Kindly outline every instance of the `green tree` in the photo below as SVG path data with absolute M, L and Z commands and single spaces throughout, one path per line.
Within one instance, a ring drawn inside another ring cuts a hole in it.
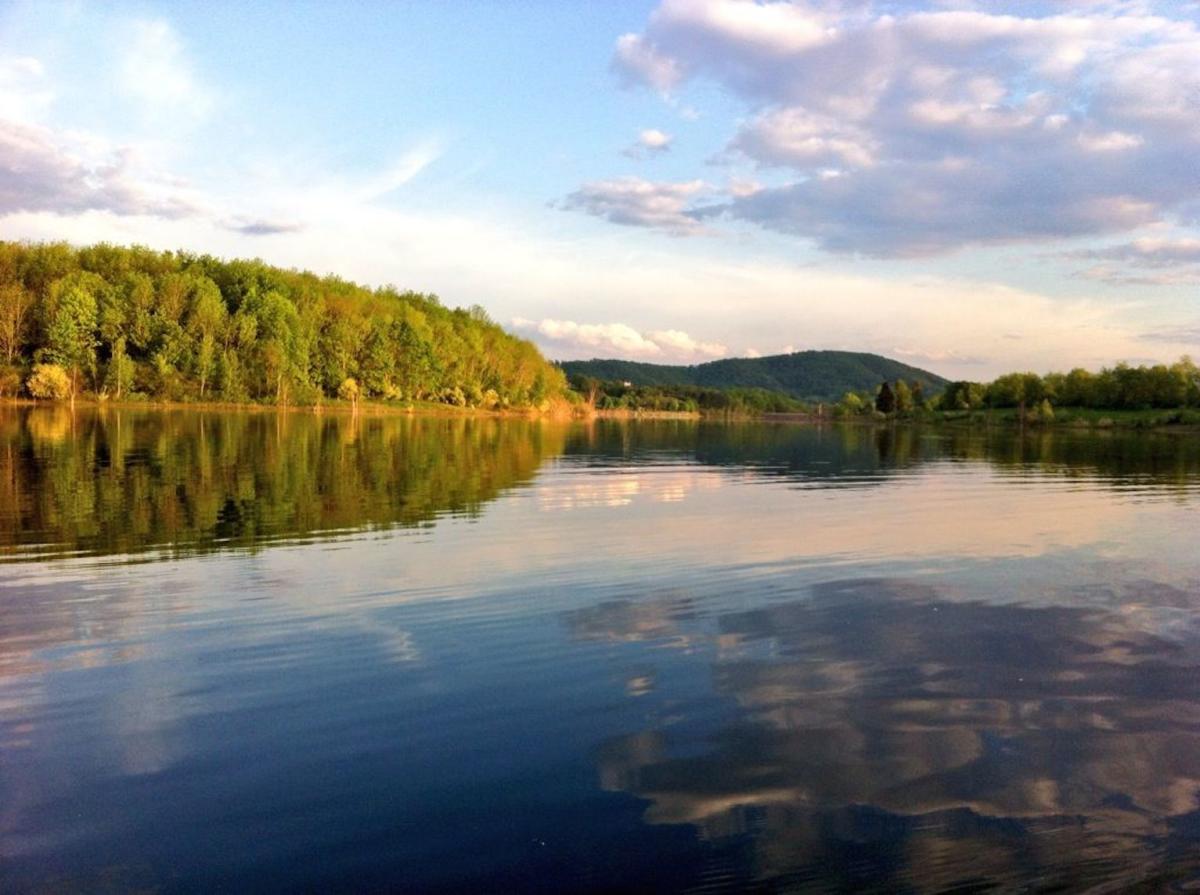
M 30 308 L 32 303 L 31 298 L 20 285 L 14 282 L 0 285 L 0 354 L 4 355 L 5 364 L 12 365 L 19 354 L 23 341 Z
M 338 397 L 343 400 L 351 402 L 355 412 L 357 412 L 360 393 L 358 382 L 354 378 L 348 377 L 342 381 L 338 389 Z
M 227 323 L 227 311 L 219 289 L 213 281 L 201 275 L 192 286 L 186 328 L 196 344 L 194 354 L 194 372 L 198 382 L 200 399 L 204 398 L 208 382 L 215 365 L 217 354 L 217 341 Z
M 48 357 L 66 369 L 69 377 L 72 399 L 78 391 L 80 374 L 93 368 L 95 360 L 95 350 L 98 343 L 96 336 L 98 310 L 95 295 L 82 285 L 72 285 L 61 295 L 47 330 Z
M 113 346 L 111 355 L 108 364 L 106 379 L 106 387 L 112 390 L 116 401 L 120 399 L 132 389 L 134 370 L 134 364 L 126 350 L 126 339 L 122 336 L 118 336 Z

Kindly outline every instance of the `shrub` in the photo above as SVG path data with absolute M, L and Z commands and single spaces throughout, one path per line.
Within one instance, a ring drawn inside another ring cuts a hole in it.
M 7 396 L 15 396 L 19 390 L 21 385 L 21 378 L 18 369 L 14 367 L 0 368 L 0 398 Z
M 460 387 L 446 388 L 442 390 L 441 400 L 445 403 L 461 407 L 466 406 L 467 402 L 466 396 Z
M 69 376 L 64 368 L 56 364 L 39 364 L 34 367 L 32 374 L 27 381 L 26 386 L 31 396 L 38 399 L 64 399 L 71 396 L 71 382 Z

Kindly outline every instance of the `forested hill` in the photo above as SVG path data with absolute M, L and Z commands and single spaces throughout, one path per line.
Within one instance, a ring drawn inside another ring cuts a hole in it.
M 431 401 L 490 407 L 535 405 L 564 391 L 564 376 L 532 343 L 505 332 L 479 308 L 449 310 L 432 295 L 387 288 L 369 289 L 335 277 L 273 267 L 257 260 L 222 260 L 209 256 L 103 244 L 81 249 L 67 245 L 0 242 L 0 395 L 24 393 L 39 397 L 61 397 L 86 392 L 118 399 L 213 400 L 311 404 L 332 396 Z
M 621 360 L 596 359 L 585 361 L 567 361 L 559 364 L 569 376 L 586 376 L 606 381 L 627 381 L 640 386 L 699 386 L 713 388 L 759 388 L 783 392 L 802 400 L 837 400 L 847 392 L 873 391 L 882 381 L 920 381 L 927 394 L 938 391 L 947 383 L 945 379 L 933 373 L 875 354 L 840 351 L 818 351 L 814 350 L 759 358 L 733 358 L 689 366 L 672 366 Z

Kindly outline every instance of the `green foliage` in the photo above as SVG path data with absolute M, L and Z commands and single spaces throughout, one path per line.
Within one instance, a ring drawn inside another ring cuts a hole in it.
M 626 385 L 622 382 L 605 382 L 586 376 L 572 376 L 569 380 L 571 387 L 586 401 L 601 410 L 618 410 L 668 412 L 701 412 L 713 414 L 754 415 L 773 412 L 797 412 L 805 410 L 805 405 L 782 393 L 761 389 L 732 388 L 728 389 L 705 388 L 692 386 L 660 386 L 646 387 Z
M 12 365 L 20 352 L 25 336 L 30 307 L 32 302 L 30 297 L 21 286 L 14 282 L 10 281 L 0 285 L 0 354 L 6 364 Z
M 994 408 L 1035 407 L 1045 400 L 1057 407 L 1117 410 L 1143 410 L 1194 407 L 1200 406 L 1200 370 L 1190 358 L 1184 357 L 1172 365 L 1132 366 L 1122 363 L 1095 373 L 1076 368 L 1065 374 L 1051 373 L 1041 377 L 1033 373 L 1009 373 L 986 385 L 975 383 L 951 383 L 943 394 L 942 409 L 962 409 L 960 396 L 965 388 L 972 396 L 970 407 L 988 406 Z M 976 402 L 975 394 L 982 395 L 982 401 Z
M 964 381 L 955 381 L 947 384 L 937 402 L 938 409 L 945 411 L 967 411 L 980 409 L 986 405 L 986 386 L 980 383 Z
M 42 356 L 66 369 L 69 374 L 71 393 L 79 391 L 79 373 L 92 369 L 95 362 L 95 350 L 97 346 L 98 308 L 95 292 L 97 286 L 103 284 L 94 277 L 81 276 L 75 278 L 62 289 L 49 316 L 46 331 L 46 345 Z
M 847 391 L 873 391 L 879 382 L 900 380 L 920 384 L 923 397 L 936 393 L 947 381 L 937 375 L 875 354 L 839 351 L 805 351 L 760 358 L 734 358 L 690 366 L 671 366 L 619 360 L 566 361 L 560 365 L 569 376 L 582 376 L 608 382 L 628 381 L 638 386 L 692 386 L 716 389 L 749 388 L 780 392 L 803 401 L 835 401 Z
M 450 310 L 433 296 L 387 288 L 371 290 L 333 277 L 271 267 L 260 261 L 224 261 L 212 257 L 103 245 L 77 249 L 61 244 L 0 243 L 0 364 L 28 369 L 34 361 L 58 364 L 67 371 L 73 393 L 87 386 L 122 398 L 141 393 L 163 399 L 314 403 L 335 395 L 345 379 L 356 380 L 361 398 L 442 400 L 480 406 L 535 406 L 566 391 L 564 373 L 544 359 L 533 344 L 503 331 L 480 308 Z
M 63 367 L 56 364 L 43 363 L 35 365 L 32 374 L 27 382 L 27 389 L 30 395 L 37 399 L 48 399 L 59 400 L 67 398 L 72 394 L 72 386 L 69 374 Z
M 838 407 L 843 413 L 853 415 L 861 414 L 867 406 L 866 402 L 857 394 L 853 392 L 847 392 L 839 402 Z
M 133 384 L 134 364 L 127 354 L 125 337 L 118 335 L 113 346 L 106 377 L 106 387 L 112 392 L 114 397 L 119 400 L 130 392 Z

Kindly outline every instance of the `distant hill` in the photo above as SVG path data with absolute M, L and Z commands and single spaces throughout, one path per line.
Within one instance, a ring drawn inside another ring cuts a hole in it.
M 819 351 L 813 350 L 758 358 L 733 358 L 689 366 L 656 364 L 612 359 L 561 362 L 561 368 L 569 375 L 583 375 L 606 381 L 626 381 L 643 386 L 698 386 L 714 388 L 760 388 L 784 392 L 802 400 L 837 400 L 848 391 L 874 390 L 882 381 L 920 381 L 927 395 L 940 391 L 947 381 L 942 376 L 876 354 L 841 351 Z

